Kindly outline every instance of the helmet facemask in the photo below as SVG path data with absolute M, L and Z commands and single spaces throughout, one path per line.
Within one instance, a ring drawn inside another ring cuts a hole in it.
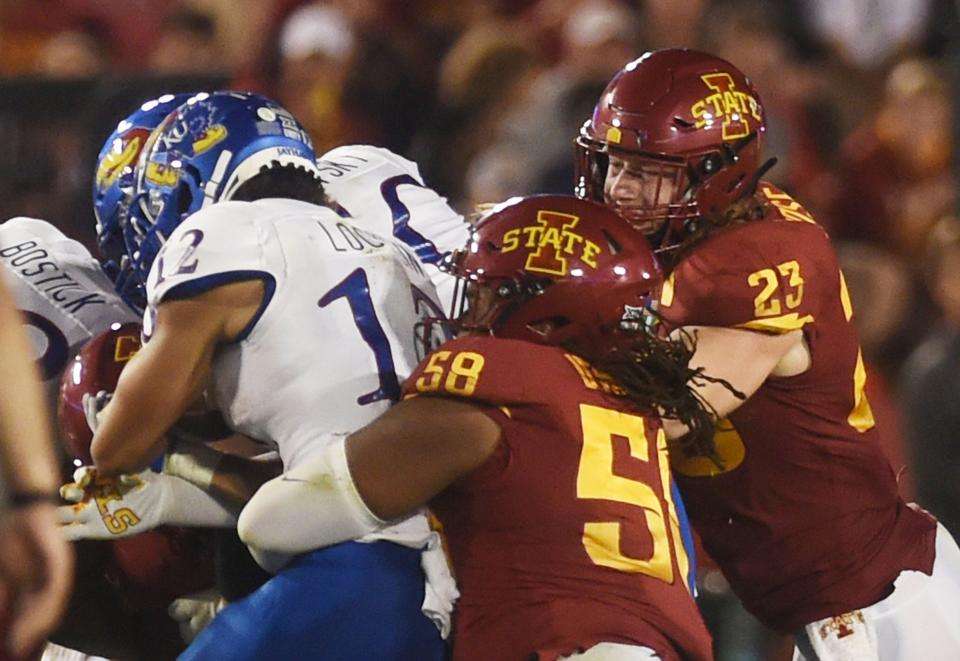
M 668 223 L 680 222 L 697 216 L 697 206 L 694 199 L 689 171 L 685 159 L 611 151 L 608 156 L 608 166 L 604 186 L 604 202 L 626 220 L 629 224 L 649 238 L 660 235 Z

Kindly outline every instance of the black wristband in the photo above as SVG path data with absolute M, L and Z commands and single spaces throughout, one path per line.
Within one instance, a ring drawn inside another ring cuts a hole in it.
M 35 504 L 46 503 L 57 505 L 62 504 L 59 494 L 45 491 L 14 491 L 8 495 L 8 502 L 9 506 L 14 508 L 30 506 Z

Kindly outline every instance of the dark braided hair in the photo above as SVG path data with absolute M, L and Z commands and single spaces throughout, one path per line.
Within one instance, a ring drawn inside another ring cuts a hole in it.
M 719 417 L 714 408 L 692 387 L 708 383 L 720 383 L 742 400 L 746 397 L 727 381 L 706 375 L 701 368 L 691 368 L 689 362 L 696 348 L 696 337 L 682 329 L 674 338 L 661 338 L 641 329 L 629 335 L 629 341 L 615 346 L 604 356 L 593 361 L 594 366 L 612 377 L 639 410 L 678 420 L 690 430 L 683 438 L 672 441 L 671 445 L 688 456 L 703 456 L 714 462 L 721 469 L 723 465 L 714 442 L 714 420 Z

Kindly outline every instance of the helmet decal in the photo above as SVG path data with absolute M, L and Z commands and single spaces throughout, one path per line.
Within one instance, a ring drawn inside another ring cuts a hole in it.
M 195 139 L 193 143 L 193 152 L 197 155 L 204 153 L 226 138 L 228 134 L 227 130 L 222 124 L 215 124 L 205 128 L 199 138 Z
M 141 349 L 141 338 L 138 328 L 136 332 L 129 331 L 124 333 L 119 331 L 115 341 L 114 350 L 114 363 L 121 363 L 128 362 Z
M 137 109 L 121 121 L 104 143 L 98 155 L 93 177 L 92 196 L 97 232 L 97 242 L 104 271 L 113 282 L 116 290 L 124 301 L 139 312 L 145 304 L 142 284 L 132 271 L 126 253 L 123 227 L 128 221 L 136 184 L 136 166 L 141 155 L 149 146 L 151 133 L 170 113 L 191 97 L 189 93 L 163 95 L 141 104 Z
M 759 103 L 755 97 L 737 89 L 731 74 L 724 71 L 702 75 L 701 79 L 711 91 L 709 95 L 693 104 L 690 110 L 697 128 L 710 128 L 718 118 L 722 118 L 722 136 L 724 140 L 733 140 L 747 137 L 752 129 L 750 120 L 750 116 L 759 123 L 762 119 Z
M 144 177 L 146 181 L 159 186 L 172 187 L 176 185 L 179 179 L 180 170 L 163 163 L 159 163 L 155 161 L 147 162 L 144 172 Z
M 161 247 L 178 225 L 190 215 L 211 204 L 228 199 L 245 183 L 265 170 L 280 167 L 297 168 L 317 177 L 316 158 L 311 141 L 306 131 L 289 112 L 270 99 L 256 94 L 230 91 L 198 94 L 190 98 L 156 128 L 143 148 L 137 167 L 136 189 L 123 233 L 127 254 L 138 279 L 144 284 Z
M 150 133 L 150 129 L 132 125 L 126 130 L 118 128 L 122 132 L 110 142 L 109 150 L 103 155 L 97 166 L 95 174 L 95 188 L 105 188 L 111 186 L 118 181 L 126 168 L 134 168 L 142 147 Z
M 504 232 L 501 253 L 508 253 L 521 247 L 533 250 L 528 254 L 524 268 L 529 271 L 561 276 L 566 276 L 569 272 L 567 258 L 563 255 L 577 255 L 580 261 L 593 269 L 597 268 L 596 257 L 601 251 L 600 246 L 573 230 L 581 219 L 578 215 L 542 209 L 537 212 L 536 225 L 512 229 Z

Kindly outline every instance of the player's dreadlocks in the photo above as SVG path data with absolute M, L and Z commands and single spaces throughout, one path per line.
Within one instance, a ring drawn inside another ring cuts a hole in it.
M 662 338 L 643 330 L 637 330 L 627 343 L 613 347 L 606 355 L 593 361 L 594 366 L 612 377 L 640 410 L 658 412 L 662 417 L 676 419 L 690 429 L 687 435 L 673 442 L 674 446 L 686 456 L 703 456 L 723 467 L 714 442 L 714 420 L 718 417 L 715 410 L 692 387 L 706 383 L 721 383 L 742 400 L 746 397 L 728 382 L 705 374 L 702 368 L 691 368 L 689 363 L 696 347 L 696 337 L 682 330 L 675 337 Z

